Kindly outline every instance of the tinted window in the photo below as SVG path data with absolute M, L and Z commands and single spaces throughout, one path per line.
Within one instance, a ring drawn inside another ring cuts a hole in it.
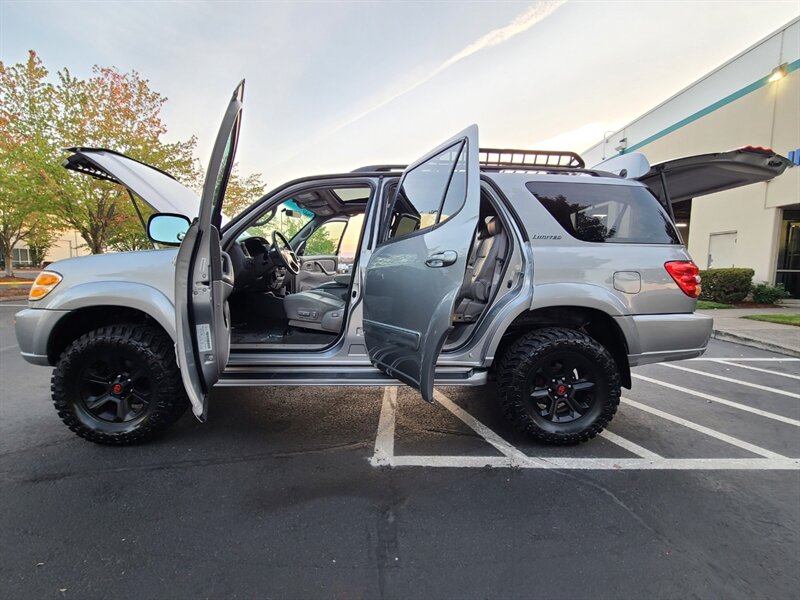
M 680 240 L 668 216 L 651 193 L 646 188 L 639 186 L 552 182 L 530 182 L 525 185 L 569 234 L 578 239 L 592 242 L 659 244 L 679 244 Z
M 439 222 L 445 221 L 460 210 L 464 203 L 466 198 L 467 176 L 467 151 L 465 147 L 462 147 L 458 160 L 453 171 L 449 186 L 446 193 L 439 218 Z
M 392 238 L 431 227 L 455 213 L 463 205 L 466 189 L 466 152 L 462 163 L 461 156 L 464 142 L 459 142 L 412 169 L 406 174 L 395 196 L 392 211 L 393 215 L 387 237 Z M 442 204 L 447 204 L 447 216 L 442 217 Z

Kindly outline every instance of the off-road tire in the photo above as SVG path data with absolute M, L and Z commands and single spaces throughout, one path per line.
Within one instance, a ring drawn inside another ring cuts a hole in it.
M 496 374 L 505 415 L 517 429 L 542 442 L 560 445 L 576 444 L 593 438 L 605 428 L 616 413 L 620 399 L 620 376 L 614 359 L 605 347 L 589 336 L 574 330 L 563 328 L 544 328 L 524 335 L 514 342 L 502 357 Z M 531 413 L 531 404 L 528 398 L 528 383 L 532 370 L 551 352 L 576 352 L 594 363 L 600 378 L 596 397 L 591 410 L 577 420 L 567 424 L 553 423 L 543 425 L 543 419 L 534 417 Z
M 161 433 L 180 418 L 189 404 L 177 365 L 173 342 L 165 332 L 150 326 L 138 324 L 121 324 L 99 328 L 83 335 L 70 344 L 59 357 L 51 379 L 52 398 L 59 417 L 77 435 L 95 443 L 109 445 L 126 445 L 141 441 Z M 147 367 L 149 378 L 152 382 L 152 398 L 143 418 L 127 427 L 125 423 L 120 423 L 117 431 L 107 431 L 104 423 L 87 413 L 81 402 L 78 386 L 78 378 L 88 353 L 112 353 L 116 351 L 136 355 Z

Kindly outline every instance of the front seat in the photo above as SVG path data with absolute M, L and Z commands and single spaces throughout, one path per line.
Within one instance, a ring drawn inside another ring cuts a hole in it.
M 482 313 L 499 281 L 506 253 L 508 239 L 497 216 L 487 216 L 479 225 L 477 237 L 468 260 L 466 275 L 461 290 L 461 300 L 454 313 L 454 322 L 466 323 L 473 322 Z
M 318 289 L 289 294 L 284 299 L 284 307 L 291 326 L 339 333 L 341 329 L 346 303 L 344 299 L 334 294 Z

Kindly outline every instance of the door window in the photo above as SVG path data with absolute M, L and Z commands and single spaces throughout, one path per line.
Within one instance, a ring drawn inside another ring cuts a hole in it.
M 332 256 L 336 254 L 347 224 L 345 221 L 332 221 L 323 224 L 315 230 L 305 243 L 302 254 L 306 256 Z
M 390 220 L 385 239 L 394 240 L 428 229 L 446 220 L 461 208 L 466 198 L 466 153 L 465 142 L 461 141 L 408 171 L 404 177 L 394 197 Z

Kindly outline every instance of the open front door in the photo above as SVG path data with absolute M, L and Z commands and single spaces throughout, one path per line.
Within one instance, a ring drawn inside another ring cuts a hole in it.
M 452 325 L 452 315 L 465 277 L 468 255 L 477 225 L 480 199 L 479 181 L 478 128 L 474 124 L 405 169 L 383 223 L 381 241 L 369 259 L 364 290 L 364 330 L 366 346 L 372 363 L 387 374 L 419 390 L 424 400 L 432 401 L 436 360 Z
M 230 349 L 230 318 L 227 300 L 233 289 L 233 272 L 230 258 L 222 253 L 220 243 L 221 208 L 227 184 L 233 164 L 240 126 L 244 80 L 235 89 L 216 139 L 202 192 L 199 215 L 186 233 L 176 258 L 175 281 L 175 300 L 177 335 L 177 355 L 183 381 L 195 415 L 202 421 L 206 420 L 209 390 L 218 380 L 227 363 Z

